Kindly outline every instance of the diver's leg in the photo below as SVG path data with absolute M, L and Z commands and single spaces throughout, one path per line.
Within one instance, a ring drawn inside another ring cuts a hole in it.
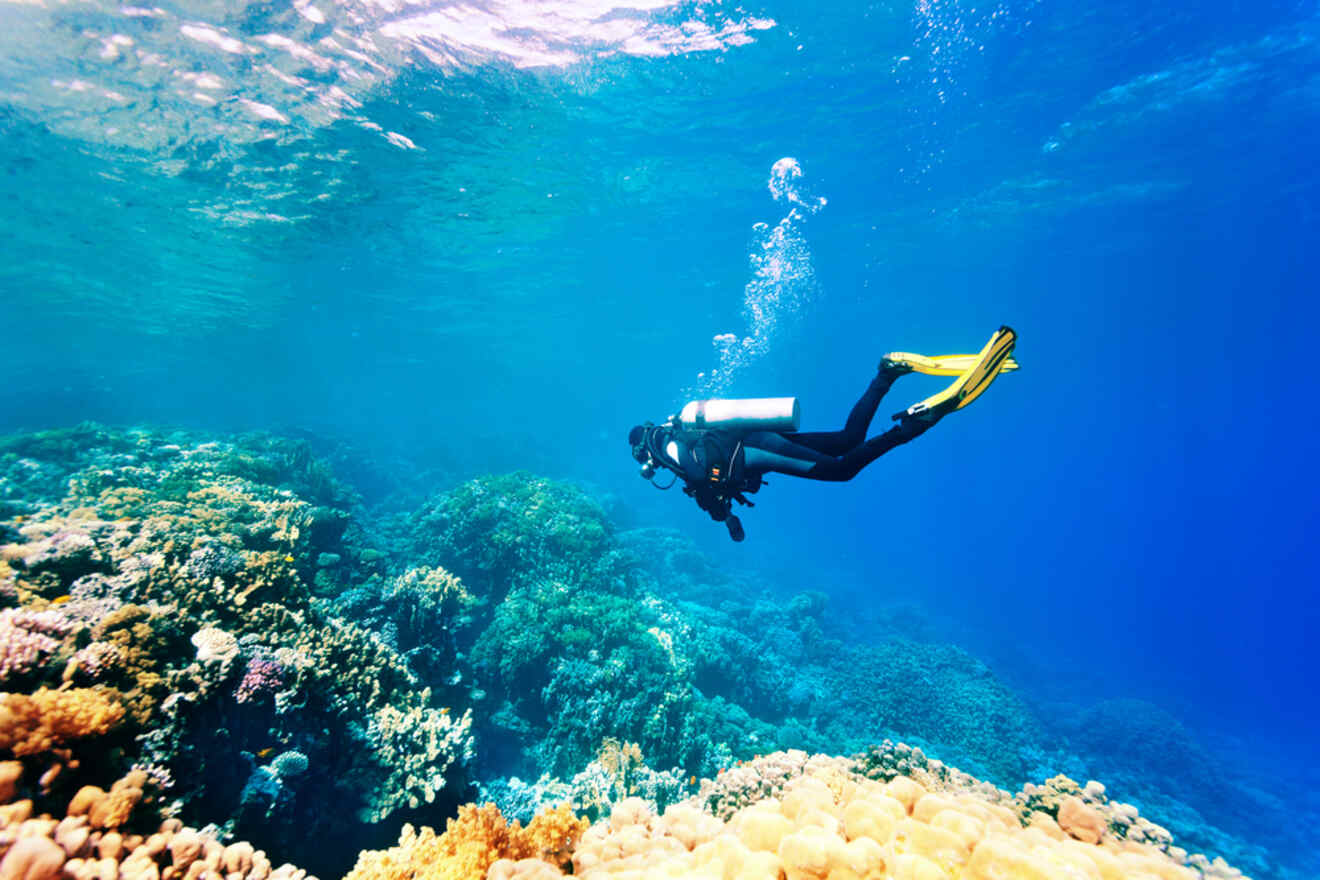
M 806 478 L 830 481 L 847 481 L 876 459 L 892 449 L 921 435 L 938 421 L 938 417 L 907 417 L 882 434 L 873 437 L 844 455 L 822 464 L 805 474 Z
M 908 417 L 887 431 L 868 440 L 841 456 L 830 456 L 791 441 L 788 437 L 775 434 L 750 435 L 744 442 L 745 463 L 748 470 L 760 473 L 775 472 L 814 480 L 839 482 L 850 480 L 863 468 L 888 451 L 915 438 L 930 428 L 939 418 L 930 417 Z
M 791 441 L 785 435 L 769 432 L 756 432 L 743 438 L 744 467 L 748 473 L 760 475 L 770 472 L 806 477 L 815 466 L 835 461 L 834 457 Z
M 881 367 L 851 411 L 842 431 L 822 432 L 796 432 L 783 435 L 790 442 L 830 456 L 841 456 L 863 444 L 868 429 L 881 400 L 898 376 L 910 371 L 909 368 L 882 363 Z

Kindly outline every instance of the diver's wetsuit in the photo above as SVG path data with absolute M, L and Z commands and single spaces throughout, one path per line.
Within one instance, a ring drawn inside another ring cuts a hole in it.
M 907 417 L 887 431 L 868 440 L 866 434 L 880 401 L 902 370 L 880 369 L 852 409 L 843 430 L 826 432 L 755 432 L 743 435 L 717 430 L 702 432 L 673 432 L 668 439 L 666 453 L 676 470 L 691 484 L 699 484 L 708 474 L 708 459 L 730 462 L 730 471 L 758 484 L 761 476 L 771 472 L 824 481 L 847 481 L 885 452 L 922 434 L 935 422 L 933 418 Z M 716 449 L 706 448 L 713 441 Z
M 880 369 L 852 409 L 842 430 L 829 432 L 756 432 L 743 437 L 744 463 L 747 474 L 759 476 L 771 472 L 825 481 L 847 481 L 884 453 L 923 434 L 935 421 L 922 418 L 906 417 L 887 431 L 867 440 L 866 434 L 880 401 L 895 380 L 903 371 Z

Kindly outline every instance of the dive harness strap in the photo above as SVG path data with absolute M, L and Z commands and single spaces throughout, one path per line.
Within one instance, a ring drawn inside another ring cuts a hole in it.
M 684 482 L 684 492 L 695 500 L 717 520 L 723 520 L 731 507 L 731 500 L 745 506 L 755 506 L 744 493 L 754 494 L 765 482 L 758 476 L 749 480 L 739 471 L 738 458 L 743 448 L 743 440 L 739 438 L 726 458 L 723 453 L 725 447 L 714 436 L 717 432 L 709 430 L 699 432 L 706 465 L 705 479 L 700 481 L 688 479 L 677 462 L 671 461 L 661 448 L 662 430 L 671 425 L 659 426 L 647 425 L 641 444 L 644 449 L 652 467 L 662 467 L 674 474 L 675 482 L 681 478 Z M 671 483 L 661 488 L 668 489 L 675 484 Z
M 743 474 L 738 474 L 738 458 L 743 448 L 743 439 L 737 440 L 727 458 L 712 456 L 712 447 L 717 451 L 723 451 L 713 432 L 708 432 L 701 437 L 706 463 L 706 479 L 701 483 L 685 482 L 684 492 L 695 499 L 702 508 L 718 521 L 724 520 L 730 514 L 731 502 L 735 501 L 744 506 L 753 507 L 755 503 L 746 498 L 745 493 L 756 493 L 764 481 L 759 478 L 748 480 Z
M 938 417 L 968 405 L 983 393 L 1000 373 L 1007 369 L 1017 369 L 1017 363 L 1011 358 L 1016 342 L 1016 332 L 1006 325 L 1000 327 L 976 356 L 957 355 L 934 357 L 897 353 L 886 356 L 892 360 L 911 365 L 915 371 L 936 375 L 957 375 L 957 379 L 943 390 L 893 415 L 893 420 L 933 413 Z M 958 367 L 963 367 L 960 372 L 952 372 Z

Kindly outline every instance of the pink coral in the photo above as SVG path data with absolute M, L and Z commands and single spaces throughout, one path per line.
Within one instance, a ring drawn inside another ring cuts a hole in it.
M 11 614 L 15 624 L 31 632 L 39 633 L 56 638 L 62 638 L 72 630 L 74 624 L 60 611 L 49 609 L 40 612 L 23 609 L 8 609 L 7 613 Z
M 67 621 L 56 612 L 34 612 L 17 609 L 6 609 L 0 612 L 0 681 L 8 680 L 12 676 L 25 673 L 36 667 L 46 655 L 59 649 L 60 641 L 54 635 L 63 636 L 67 631 Z M 65 626 L 61 632 L 61 621 Z
M 97 641 L 89 644 L 74 655 L 74 659 L 79 669 L 92 679 L 98 679 L 108 670 L 118 665 L 123 660 L 123 652 L 118 646 L 109 642 Z
M 285 668 L 275 660 L 254 656 L 248 663 L 245 673 L 236 690 L 235 695 L 237 702 L 243 703 L 264 694 L 273 694 L 285 685 Z

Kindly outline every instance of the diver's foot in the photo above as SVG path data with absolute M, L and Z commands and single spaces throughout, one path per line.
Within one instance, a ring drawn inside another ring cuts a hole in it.
M 923 430 L 933 425 L 956 408 L 957 399 L 949 399 L 932 406 L 924 403 L 916 404 L 895 415 L 894 419 L 903 425 L 921 426 Z
M 878 369 L 881 373 L 886 373 L 895 377 L 912 372 L 914 368 L 912 364 L 903 359 L 901 354 L 897 353 L 890 353 L 882 357 Z

